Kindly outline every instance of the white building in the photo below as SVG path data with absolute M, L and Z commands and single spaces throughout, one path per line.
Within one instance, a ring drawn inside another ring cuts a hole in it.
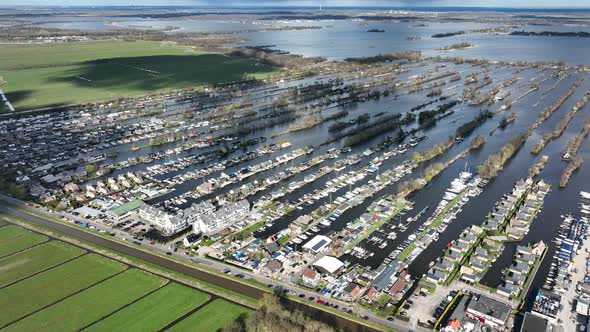
M 144 220 L 160 231 L 165 235 L 171 235 L 186 229 L 189 225 L 185 219 L 182 214 L 177 215 L 173 215 L 161 210 L 151 206 L 145 205 L 139 209 L 138 213 L 140 218 Z
M 309 241 L 302 247 L 304 252 L 307 252 L 316 255 L 323 252 L 327 250 L 332 241 L 330 238 L 322 235 L 318 235 L 314 237 Z
M 249 216 L 250 208 L 249 202 L 246 200 L 242 200 L 235 203 L 221 207 L 218 211 L 207 207 L 201 209 L 194 205 L 191 207 L 190 220 L 192 221 L 194 233 L 202 233 L 208 235 L 214 234 L 240 221 Z

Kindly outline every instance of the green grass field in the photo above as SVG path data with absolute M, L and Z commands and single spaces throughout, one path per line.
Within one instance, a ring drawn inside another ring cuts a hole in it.
M 106 318 L 92 325 L 83 331 L 94 331 L 99 332 L 106 331 L 113 332 L 117 331 L 126 332 L 130 332 L 157 331 L 189 312 L 193 309 L 206 302 L 210 297 L 209 295 L 176 283 L 172 283 Z
M 94 254 L 90 254 L 26 279 L 0 290 L 0 312 L 0 327 L 4 325 L 71 295 L 125 269 L 125 265 Z
M 258 66 L 254 60 L 242 58 L 227 57 L 221 54 L 206 53 L 190 47 L 178 46 L 170 43 L 109 41 L 42 45 L 0 45 L 0 73 L 7 84 L 0 86 L 17 111 L 53 106 L 101 100 L 122 96 L 142 95 L 154 90 L 165 90 L 238 80 L 245 77 L 262 78 L 274 73 L 276 69 L 268 66 Z M 9 110 L 1 103 L 0 112 Z
M 190 316 L 170 328 L 168 331 L 173 332 L 200 331 L 214 331 L 225 326 L 237 318 L 242 314 L 251 312 L 252 311 L 235 304 L 219 299 L 214 301 Z
M 8 224 L 4 221 L 0 220 L 0 227 L 7 225 Z
M 0 287 L 34 274 L 61 263 L 78 256 L 82 255 L 85 251 L 76 247 L 64 243 L 59 241 L 51 241 L 46 243 L 1 259 L 0 260 Z
M 210 294 L 176 283 L 164 284 L 167 280 L 134 268 L 124 271 L 128 265 L 93 253 L 83 255 L 84 249 L 56 240 L 54 240 L 0 259 L 0 331 L 72 331 L 84 329 L 88 331 L 158 331 L 210 300 Z M 242 313 L 252 311 L 242 306 L 221 300 L 216 300 L 179 322 L 191 330 L 205 331 L 214 330 L 231 322 Z M 5 226 L 11 228 L 10 234 L 35 234 L 16 226 Z M 206 288 L 211 292 L 217 293 L 217 289 Z M 228 290 L 219 288 L 219 292 Z
M 37 234 L 25 229 L 13 225 L 9 225 L 0 228 L 0 257 L 8 255 L 30 247 L 48 240 L 46 236 Z
M 14 324 L 7 327 L 4 331 L 75 331 L 82 328 L 160 287 L 164 284 L 166 280 L 136 269 L 130 269 L 103 282 L 63 300 L 45 309 L 23 319 Z

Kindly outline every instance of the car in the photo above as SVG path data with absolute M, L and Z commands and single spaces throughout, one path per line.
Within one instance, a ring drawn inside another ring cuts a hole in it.
M 411 306 L 409 304 L 405 304 L 403 307 L 403 309 L 407 309 L 406 310 L 410 309 Z
M 274 286 L 271 284 L 267 284 L 268 289 L 269 288 L 272 288 Z
M 307 299 L 311 301 L 315 300 L 315 297 L 311 296 Z
M 387 320 L 390 321 L 394 321 L 394 318 L 392 317 L 387 317 Z
M 222 272 L 225 274 L 230 274 L 231 276 L 231 271 L 228 269 L 226 269 Z M 272 286 L 271 284 L 270 286 Z
M 349 314 L 352 314 L 353 311 L 350 309 L 346 312 Z
M 401 310 L 400 315 L 406 317 L 408 315 L 406 311 L 402 311 Z
M 166 252 L 166 255 L 172 256 L 172 252 Z
M 362 317 L 364 320 L 368 320 L 370 318 L 366 315 Z
M 153 242 L 150 242 L 150 245 L 155 245 L 155 242 L 151 241 Z
M 406 302 L 411 305 L 413 305 L 414 304 L 412 300 L 407 300 Z
M 236 274 L 235 276 L 238 278 L 243 279 L 245 277 L 244 274 Z
M 305 294 L 301 293 L 300 295 L 299 293 L 299 298 L 304 298 L 305 296 Z
M 323 305 L 325 304 L 325 302 L 319 299 L 315 302 L 318 304 Z
M 339 308 L 339 304 L 338 306 L 337 304 L 333 306 L 336 310 L 337 309 Z

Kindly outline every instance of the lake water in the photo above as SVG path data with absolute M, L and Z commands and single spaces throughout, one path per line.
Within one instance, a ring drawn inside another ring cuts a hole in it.
M 238 30 L 290 25 L 305 26 L 322 26 L 321 30 L 308 30 L 242 33 L 249 41 L 238 46 L 274 45 L 278 49 L 306 56 L 319 56 L 334 60 L 410 50 L 419 50 L 428 55 L 458 56 L 513 61 L 564 61 L 571 64 L 590 64 L 590 39 L 559 37 L 529 37 L 481 34 L 477 33 L 444 38 L 430 38 L 436 33 L 497 27 L 492 24 L 460 23 L 426 23 L 427 27 L 415 27 L 416 23 L 369 23 L 354 21 L 266 22 L 262 24 L 193 20 L 173 20 L 125 19 L 117 18 L 118 26 L 153 28 L 172 26 L 191 32 Z M 590 168 L 587 162 L 573 175 L 568 188 L 558 189 L 559 178 L 565 166 L 560 157 L 565 145 L 580 129 L 584 120 L 590 118 L 590 106 L 577 113 L 564 134 L 558 139 L 549 143 L 543 152 L 551 158 L 540 177 L 553 186 L 542 211 L 533 224 L 523 243 L 534 242 L 542 240 L 551 247 L 528 296 L 533 296 L 544 281 L 555 248 L 551 241 L 561 221 L 560 215 L 577 211 L 579 190 L 590 191 Z M 412 275 L 419 275 L 428 271 L 428 263 L 440 255 L 447 243 L 455 239 L 461 230 L 473 224 L 480 225 L 497 200 L 505 193 L 512 189 L 514 182 L 526 176 L 528 168 L 539 158 L 529 152 L 543 134 L 551 130 L 590 87 L 590 80 L 586 79 L 582 86 L 542 125 L 534 132 L 525 145 L 506 166 L 498 178 L 490 183 L 481 195 L 467 203 L 459 216 L 440 237 L 439 241 L 432 245 L 419 256 L 409 268 Z M 501 114 L 481 125 L 471 136 L 481 134 L 488 140 L 480 152 L 468 154 L 467 160 L 453 164 L 413 197 L 417 205 L 412 215 L 426 206 L 435 207 L 449 184 L 467 164 L 472 168 L 500 149 L 508 137 L 521 133 L 534 122 L 540 110 L 555 101 L 574 81 L 577 74 L 564 80 L 537 108 L 532 106 L 542 97 L 541 92 L 555 83 L 556 79 L 551 79 L 541 85 L 540 89 L 515 104 L 511 111 L 519 113 L 517 119 L 504 131 L 489 137 L 489 132 L 499 124 Z M 395 100 L 393 96 L 349 107 L 350 115 L 345 119 L 351 119 L 365 112 L 372 114 L 383 112 L 402 113 L 425 101 L 427 90 L 414 94 L 401 96 Z M 422 132 L 431 139 L 415 148 L 420 151 L 452 134 L 457 126 L 474 118 L 481 107 L 461 106 L 462 110 L 440 121 L 437 126 Z M 317 143 L 329 137 L 326 124 L 311 129 L 281 137 L 292 142 L 295 148 Z M 102 30 L 116 27 L 105 25 L 114 18 L 96 18 L 89 20 L 48 22 L 44 26 Z M 362 263 L 376 268 L 404 237 L 400 236 L 382 252 L 366 243 L 367 248 L 379 253 Z M 589 31 L 589 27 L 526 26 L 518 30 Z M 443 53 L 433 49 L 461 42 L 473 43 L 475 48 Z M 266 236 L 283 228 L 305 210 L 282 219 L 260 236 Z M 528 89 L 530 79 L 539 75 L 533 69 L 517 74 L 526 85 L 513 95 L 519 95 Z M 512 76 L 511 69 L 492 70 L 493 86 Z M 290 124 L 284 124 L 251 134 L 250 138 L 270 135 L 286 130 Z M 446 160 L 469 145 L 468 139 L 452 148 L 440 161 Z M 349 210 L 345 217 L 352 219 L 362 214 L 368 203 Z M 388 133 L 355 148 L 355 152 L 360 152 L 383 139 Z M 578 155 L 590 161 L 590 143 L 584 142 Z M 382 165 L 383 170 L 410 156 L 391 158 Z M 465 73 L 480 69 L 465 65 L 451 68 Z M 309 190 L 322 186 L 329 178 L 325 177 L 312 184 Z M 194 189 L 196 181 L 178 187 L 179 191 Z M 252 177 L 261 179 L 281 170 L 285 167 Z M 345 226 L 345 221 L 321 232 L 335 231 Z M 410 226 L 407 235 L 425 220 L 426 216 Z M 508 266 L 512 257 L 508 254 L 506 259 L 495 263 Z M 396 185 L 384 190 L 382 194 L 396 193 Z M 368 33 L 368 29 L 384 29 L 384 33 Z M 322 149 L 341 146 L 340 142 L 335 142 Z M 413 42 L 406 38 L 414 36 L 422 38 Z M 300 180 L 308 173 L 303 173 L 292 180 Z M 258 163 L 258 159 L 240 166 Z M 373 201 L 383 195 L 379 195 L 368 201 Z M 288 195 L 285 199 L 296 198 Z

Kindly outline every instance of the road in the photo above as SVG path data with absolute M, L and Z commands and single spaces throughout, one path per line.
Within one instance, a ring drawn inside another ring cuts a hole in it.
M 573 306 L 573 299 L 577 298 L 576 289 L 578 284 L 582 283 L 586 272 L 586 262 L 589 257 L 590 241 L 584 241 L 583 246 L 578 250 L 579 254 L 574 258 L 572 264 L 570 265 L 571 277 L 571 282 L 565 293 L 561 294 L 562 302 L 562 307 L 558 314 L 557 318 L 561 320 L 560 324 L 564 329 L 566 331 L 577 331 L 576 326 L 577 315 L 575 311 L 575 306 Z
M 253 286 L 225 277 L 205 272 L 200 270 L 165 258 L 134 247 L 133 244 L 126 245 L 113 240 L 92 234 L 76 227 L 67 225 L 33 215 L 5 206 L 0 206 L 0 210 L 15 216 L 50 228 L 97 245 L 105 247 L 119 252 L 163 267 L 222 287 L 257 299 L 262 297 L 267 292 Z M 406 323 L 400 320 L 390 321 L 377 316 L 369 310 L 341 301 L 332 298 L 322 297 L 319 293 L 299 287 L 293 284 L 269 279 L 257 274 L 231 267 L 223 263 L 197 257 L 190 257 L 182 253 L 172 253 L 175 257 L 203 265 L 218 271 L 230 270 L 234 274 L 243 274 L 246 278 L 250 278 L 265 284 L 270 284 L 292 290 L 291 294 L 297 296 L 302 294 L 306 300 L 312 297 L 334 304 L 338 304 L 340 310 L 351 310 L 356 314 L 362 317 L 367 316 L 370 321 L 398 331 L 407 331 L 411 327 Z M 375 330 L 369 327 L 333 314 L 289 299 L 287 306 L 303 310 L 315 317 L 336 327 L 351 331 L 357 331 L 362 332 Z M 36 213 L 48 214 L 44 211 L 28 205 L 20 201 L 1 195 L 2 199 L 20 207 Z M 109 227 L 95 222 L 89 222 L 98 229 L 103 229 L 110 231 Z M 169 248 L 160 245 L 149 248 L 163 252 L 168 252 Z M 417 331 L 427 331 L 419 327 L 412 327 Z M 124 233 L 116 231 L 118 236 Z

